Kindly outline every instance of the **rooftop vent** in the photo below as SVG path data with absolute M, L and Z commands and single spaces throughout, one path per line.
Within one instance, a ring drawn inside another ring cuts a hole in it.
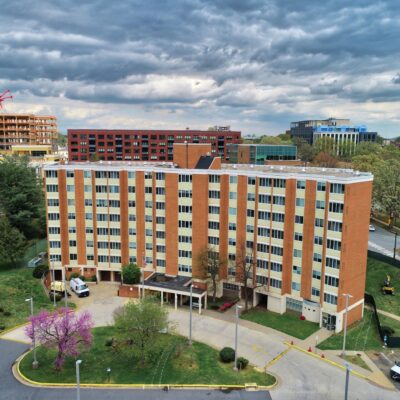
M 237 169 L 237 167 L 234 163 L 233 168 L 236 169 Z
M 303 166 L 302 171 L 305 172 L 306 170 L 305 166 L 304 168 Z
M 255 165 L 250 165 L 250 169 L 251 167 L 253 170 L 254 166 Z

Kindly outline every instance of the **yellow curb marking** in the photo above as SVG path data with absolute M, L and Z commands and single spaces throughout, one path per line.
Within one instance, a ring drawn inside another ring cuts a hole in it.
M 264 369 L 266 369 L 273 365 L 275 363 L 281 358 L 289 351 L 292 349 L 289 347 L 283 351 L 271 360 L 265 365 Z
M 29 324 L 29 322 L 25 322 L 25 323 L 20 324 L 13 327 L 9 328 L 5 330 L 0 333 L 0 338 L 3 338 L 4 335 L 14 330 L 22 327 Z
M 308 355 L 321 360 L 327 363 L 340 368 L 340 369 L 345 370 L 346 368 L 345 366 L 336 362 L 321 356 L 312 352 L 308 352 L 308 351 L 298 346 L 291 344 L 287 342 L 283 342 L 287 345 Z M 370 380 L 368 377 L 354 370 L 351 370 L 350 373 L 366 380 Z
M 251 388 L 259 390 L 270 390 L 278 383 L 275 377 L 275 381 L 272 385 L 264 386 L 260 386 L 249 383 L 242 385 L 227 385 L 223 384 L 219 385 L 195 384 L 110 384 L 88 383 L 80 383 L 80 387 L 105 388 L 135 388 L 139 389 L 154 388 L 189 388 L 222 389 L 226 388 L 235 389 L 246 389 Z M 21 379 L 33 385 L 42 387 L 47 386 L 52 387 L 76 387 L 76 383 L 60 383 L 38 382 L 28 378 L 20 371 L 20 362 L 32 351 L 28 351 L 17 361 L 16 370 Z

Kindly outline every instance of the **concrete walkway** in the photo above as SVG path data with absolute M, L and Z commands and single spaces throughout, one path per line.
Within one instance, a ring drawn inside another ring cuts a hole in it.
M 393 314 L 383 310 L 377 309 L 377 311 L 378 313 L 386 316 L 396 320 L 399 321 L 400 321 L 400 316 Z

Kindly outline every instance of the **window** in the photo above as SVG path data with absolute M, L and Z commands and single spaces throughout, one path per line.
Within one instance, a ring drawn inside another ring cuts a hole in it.
M 330 212 L 339 213 L 343 213 L 344 205 L 345 204 L 341 203 L 330 202 L 329 205 L 329 210 Z
M 258 259 L 257 262 L 257 268 L 264 269 L 268 269 L 268 261 L 266 260 Z
M 156 175 L 156 180 L 165 180 L 165 173 L 159 172 L 157 172 Z
M 209 198 L 216 199 L 220 199 L 220 191 L 214 190 L 209 190 Z
M 217 237 L 209 236 L 208 239 L 208 244 L 213 245 L 219 245 L 219 238 Z
M 326 258 L 326 266 L 332 268 L 339 269 L 340 267 L 340 260 L 338 259 L 327 257 Z
M 317 191 L 325 191 L 326 189 L 326 183 L 324 182 L 317 182 Z
M 163 245 L 156 245 L 156 252 L 161 253 L 165 253 L 166 251 L 166 247 Z
M 192 269 L 190 265 L 178 264 L 178 269 L 180 272 L 184 272 L 191 273 L 192 271 Z
M 316 209 L 325 209 L 325 201 L 321 200 L 316 200 Z
M 296 282 L 292 282 L 292 290 L 295 290 L 300 291 L 300 283 Z
M 231 231 L 236 231 L 236 223 L 229 223 L 228 226 L 228 230 Z
M 165 210 L 165 203 L 163 202 L 156 202 L 156 210 Z
M 266 204 L 270 204 L 271 202 L 271 197 L 270 195 L 266 195 L 260 194 L 259 197 L 259 203 Z
M 218 175 L 209 175 L 209 183 L 220 183 L 220 176 Z
M 323 244 L 323 238 L 319 236 L 315 236 L 314 239 L 314 244 L 321 245 Z
M 77 254 L 75 253 L 70 253 L 70 260 L 77 260 Z
M 296 249 L 294 249 L 293 254 L 294 258 L 295 257 L 301 258 L 302 256 L 302 250 Z
M 190 236 L 179 235 L 178 238 L 178 242 L 185 243 L 192 243 L 192 237 Z
M 315 296 L 320 296 L 320 290 L 316 288 L 312 287 L 312 295 Z
M 332 294 L 326 293 L 324 293 L 324 302 L 329 303 L 335 305 L 337 305 L 337 296 Z
M 87 234 L 93 234 L 93 228 L 91 227 L 86 227 L 85 232 Z
M 327 242 L 327 248 L 338 251 L 342 250 L 341 249 L 341 242 L 336 240 L 328 239 Z
M 237 199 L 237 193 L 235 192 L 229 192 L 229 199 L 233 200 L 236 199 Z
M 84 171 L 84 178 L 91 178 L 91 171 Z
M 252 225 L 246 225 L 246 232 L 250 233 L 254 233 L 254 226 Z
M 270 230 L 267 228 L 259 227 L 258 230 L 258 235 L 262 237 L 270 237 Z
M 192 198 L 192 190 L 179 190 L 178 193 L 178 197 L 183 198 Z
M 268 277 L 259 275 L 256 275 L 256 280 L 257 284 L 262 285 L 268 285 Z
M 128 193 L 135 193 L 135 186 L 128 186 Z
M 269 212 L 263 211 L 259 211 L 258 214 L 258 219 L 261 220 L 268 220 L 268 222 L 271 218 L 271 213 Z
M 342 232 L 342 223 L 340 222 L 332 221 L 328 221 L 328 230 L 332 231 L 341 232 Z
M 60 234 L 60 228 L 58 227 L 49 227 L 48 229 L 48 233 L 51 234 Z
M 339 278 L 327 275 L 325 275 L 325 284 L 329 286 L 338 287 L 339 285 Z
M 313 261 L 318 262 L 322 262 L 322 255 L 318 253 L 314 253 L 313 256 Z
M 73 178 L 74 176 L 74 172 L 72 171 L 67 171 L 66 173 L 66 177 L 69 178 Z
M 273 213 L 272 216 L 272 220 L 275 222 L 284 222 L 284 214 L 280 213 Z
M 316 270 L 312 270 L 312 277 L 315 279 L 320 280 L 321 278 L 321 272 Z
M 236 239 L 234 238 L 228 238 L 228 245 L 235 246 L 236 246 Z
M 73 220 L 77 219 L 76 218 L 75 213 L 68 213 L 68 219 Z
M 273 287 L 277 288 L 281 288 L 282 283 L 281 280 L 271 278 L 270 281 L 270 286 Z
M 49 243 L 49 247 L 52 248 L 61 248 L 61 244 L 60 241 L 50 241 Z
M 58 174 L 57 171 L 53 170 L 50 170 L 46 171 L 46 177 L 49 178 L 57 178 Z
M 191 183 L 192 181 L 192 175 L 188 175 L 187 174 L 183 175 L 179 175 L 179 179 L 178 177 L 179 182 L 184 183 L 184 182 L 187 183 Z
M 295 215 L 295 223 L 302 224 L 303 224 L 304 217 L 299 215 Z
M 305 199 L 301 198 L 296 198 L 296 206 L 299 207 L 304 207 L 305 201 Z
M 109 217 L 110 222 L 120 222 L 120 215 L 118 214 L 110 214 Z
M 318 227 L 323 227 L 324 225 L 324 220 L 319 218 L 316 218 L 315 221 L 315 226 Z
M 282 239 L 283 241 L 284 237 L 284 232 L 280 230 L 273 229 L 272 232 L 272 237 L 278 239 Z
M 282 264 L 275 262 L 271 262 L 271 271 L 280 272 L 282 272 Z
M 332 193 L 343 194 L 345 190 L 345 185 L 343 184 L 334 183 L 330 185 L 330 193 Z
M 57 220 L 61 219 L 59 217 L 59 213 L 48 213 L 48 220 Z
M 165 268 L 166 264 L 166 261 L 162 259 L 157 259 L 156 262 L 156 266 L 158 267 Z
M 272 185 L 272 179 L 268 178 L 260 178 L 259 183 L 260 186 L 263 187 L 271 187 Z
M 156 195 L 165 195 L 165 188 L 163 187 L 156 187 Z
M 96 202 L 96 207 L 107 207 L 107 200 L 103 199 L 97 199 Z
M 84 202 L 85 206 L 92 206 L 92 200 L 90 199 L 85 199 L 85 204 Z
M 118 228 L 110 228 L 110 236 L 119 236 L 120 234 L 120 229 Z
M 152 208 L 152 201 L 145 201 L 145 208 Z
M 55 207 L 59 206 L 59 200 L 57 199 L 49 199 L 47 200 L 48 206 L 55 206 Z
M 247 200 L 250 201 L 255 201 L 255 193 L 250 193 L 250 191 L 247 195 Z
M 301 241 L 303 241 L 303 235 L 301 233 L 295 232 L 294 236 L 294 240 Z
M 282 179 L 275 179 L 274 182 L 274 186 L 277 188 L 285 188 L 286 184 L 286 180 Z
M 119 256 L 112 256 L 111 254 L 110 259 L 110 263 L 121 263 L 121 257 Z
M 256 178 L 254 177 L 248 177 L 248 185 L 255 185 L 256 183 Z
M 248 209 L 247 210 L 247 215 L 248 217 L 252 217 L 253 218 L 255 214 L 254 210 Z
M 93 214 L 91 213 L 85 213 L 85 219 L 88 220 L 92 220 L 93 218 Z
M 229 215 L 236 215 L 236 208 L 234 207 L 229 207 Z
M 96 185 L 96 193 L 107 193 L 107 186 L 105 185 Z
M 209 206 L 209 214 L 216 214 L 218 215 L 220 211 L 220 207 L 218 206 Z
M 76 233 L 76 227 L 69 227 L 68 230 L 69 233 Z
M 92 186 L 90 185 L 84 185 L 84 192 L 85 192 L 87 193 L 92 191 Z
M 281 196 L 273 196 L 273 204 L 278 205 L 285 205 L 285 197 Z
M 297 181 L 296 184 L 297 189 L 301 189 L 304 190 L 306 186 L 306 182 L 303 180 L 299 181 Z
M 46 185 L 46 191 L 49 192 L 58 192 L 58 185 Z
M 293 273 L 299 275 L 301 275 L 301 269 L 302 271 L 301 267 L 294 265 L 293 268 Z
M 230 184 L 236 184 L 237 182 L 237 176 L 230 176 L 229 180 Z
M 219 230 L 220 225 L 219 222 L 213 221 L 209 221 L 208 224 L 208 228 L 210 229 L 214 229 Z
M 257 245 L 257 251 L 259 252 L 268 253 L 269 251 L 269 246 L 265 244 L 259 243 Z
M 190 258 L 192 258 L 192 253 L 191 251 L 183 250 L 179 250 L 178 253 L 179 257 Z
M 178 226 L 181 228 L 192 228 L 192 221 L 188 221 L 180 220 L 178 222 Z M 163 222 L 164 224 L 166 223 L 164 222 Z
M 118 200 L 109 200 L 109 207 L 113 207 L 118 208 L 120 207 L 120 201 Z

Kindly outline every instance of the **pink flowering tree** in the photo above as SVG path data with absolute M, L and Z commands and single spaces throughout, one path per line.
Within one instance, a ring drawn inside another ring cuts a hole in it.
M 50 312 L 43 310 L 37 315 L 30 317 L 31 324 L 26 327 L 25 331 L 28 337 L 33 338 L 33 326 L 35 335 L 36 342 L 48 348 L 52 348 L 57 350 L 57 355 L 54 364 L 56 370 L 60 371 L 67 355 L 75 357 L 79 355 L 83 349 L 90 347 L 92 340 L 91 328 L 93 327 L 93 322 L 89 312 L 83 312 L 79 314 L 67 309 L 62 309 L 59 311 Z

